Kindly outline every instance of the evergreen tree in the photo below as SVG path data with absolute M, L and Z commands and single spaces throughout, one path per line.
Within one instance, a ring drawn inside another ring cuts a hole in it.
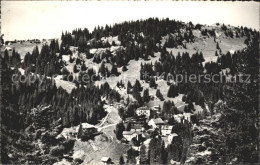
M 123 133 L 124 130 L 125 132 L 125 128 L 123 123 L 121 122 L 117 124 L 116 127 L 115 133 L 118 140 L 121 140 L 123 137 L 122 133 Z
M 164 100 L 163 96 L 158 88 L 156 92 L 156 97 L 159 98 L 162 102 Z
M 216 49 L 220 50 L 218 49 L 220 49 L 219 44 L 217 41 Z
M 73 68 L 73 72 L 76 73 L 80 72 L 79 71 L 76 64 L 75 64 Z
M 9 55 L 7 49 L 5 49 L 4 56 L 4 58 L 3 59 L 6 64 L 9 64 Z
M 99 71 L 102 77 L 103 75 L 103 77 L 106 76 L 106 70 L 104 62 L 102 62 L 100 67 Z
M 156 87 L 156 85 L 155 78 L 153 77 L 150 78 L 149 86 L 152 88 Z
M 167 162 L 167 152 L 165 150 L 165 145 L 164 141 L 162 141 L 160 149 L 160 154 L 159 159 L 160 157 L 159 162 L 161 164 L 166 164 Z
M 127 94 L 130 94 L 132 89 L 132 86 L 130 82 L 128 80 L 127 87 Z
M 125 164 L 124 159 L 124 157 L 122 156 L 120 156 L 119 164 L 121 165 Z
M 145 89 L 143 93 L 143 98 L 144 102 L 148 102 L 147 103 L 150 101 L 149 90 L 148 89 Z
M 114 76 L 118 76 L 119 72 L 118 74 L 117 66 L 115 65 L 113 65 L 111 70 L 111 74 L 116 75 Z
M 123 73 L 124 72 L 128 70 L 125 64 L 122 69 Z
M 215 56 L 218 56 L 218 52 L 216 50 L 215 52 Z
M 87 70 L 86 64 L 84 62 L 81 66 L 81 71 L 83 71 L 83 72 Z
M 127 125 L 127 126 L 126 130 L 129 131 L 131 130 L 131 124 L 130 121 Z
M 148 164 L 146 162 L 147 158 L 146 153 L 146 149 L 145 145 L 141 145 L 140 150 L 140 164 Z

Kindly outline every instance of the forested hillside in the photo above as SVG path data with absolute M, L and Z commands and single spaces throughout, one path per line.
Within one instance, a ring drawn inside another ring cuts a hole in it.
M 137 108 L 146 107 L 152 109 L 155 105 L 160 111 L 148 119 L 160 118 L 168 125 L 173 126 L 171 133 L 179 134 L 169 144 L 165 145 L 165 139 L 156 128 L 152 133 L 146 123 L 143 127 L 149 134 L 149 140 L 140 142 L 132 140 L 129 145 L 137 146 L 141 149 L 137 152 L 131 149 L 119 156 L 127 155 L 125 163 L 136 163 L 137 158 L 141 164 L 161 164 L 182 163 L 202 164 L 255 163 L 259 162 L 257 143 L 259 127 L 258 123 L 259 107 L 258 97 L 259 65 L 259 32 L 245 27 L 235 27 L 218 23 L 213 26 L 189 23 L 167 19 L 149 18 L 151 19 L 119 23 L 112 26 L 97 27 L 91 32 L 87 29 L 76 29 L 71 32 L 62 32 L 61 39 L 54 39 L 40 47 L 35 46 L 33 51 L 22 55 L 14 49 L 10 51 L 6 49 L 1 52 L 1 84 L 2 88 L 1 109 L 1 163 L 7 164 L 22 163 L 50 164 L 61 161 L 67 155 L 77 151 L 73 150 L 75 140 L 70 139 L 60 136 L 64 130 L 76 127 L 84 123 L 95 125 L 108 122 L 106 126 L 111 126 L 109 122 L 109 113 L 118 113 L 121 123 L 112 123 L 114 130 L 108 133 L 101 130 L 102 138 L 115 137 L 110 144 L 115 144 L 118 148 L 127 146 L 121 143 L 123 131 L 131 131 L 131 124 L 126 126 L 123 124 L 127 118 L 137 117 L 136 112 Z M 185 113 L 193 116 L 189 122 L 178 122 L 174 117 Z M 197 77 L 192 81 L 185 81 L 181 78 L 192 76 Z M 66 160 L 78 164 L 87 161 L 77 159 L 71 160 Z M 113 106 L 115 111 L 108 111 L 103 107 Z M 74 87 L 69 91 L 65 84 L 69 84 Z M 121 163 L 124 158 L 120 158 Z

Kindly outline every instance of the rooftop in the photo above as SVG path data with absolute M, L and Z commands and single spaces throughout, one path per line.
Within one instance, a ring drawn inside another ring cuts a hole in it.
M 132 135 L 135 131 L 136 130 L 132 129 L 129 131 L 123 131 L 123 133 L 121 134 L 126 135 Z
M 152 119 L 150 120 L 154 121 L 155 124 L 164 124 L 164 121 L 160 118 L 155 118 L 157 119 Z
M 175 133 L 171 133 L 173 134 L 171 134 L 169 135 L 175 137 L 179 135 Z
M 137 108 L 137 110 L 151 110 L 146 106 L 142 107 Z
M 173 126 L 171 125 L 163 125 L 161 129 L 168 130 L 172 130 Z
M 112 158 L 106 157 L 102 157 L 101 160 L 102 161 L 106 162 L 110 159 Z

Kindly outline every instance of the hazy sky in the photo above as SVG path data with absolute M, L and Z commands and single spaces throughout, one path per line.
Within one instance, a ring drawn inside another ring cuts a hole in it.
M 259 30 L 259 3 L 255 2 L 207 2 L 197 1 L 187 2 L 183 1 L 151 2 L 104 2 L 98 2 L 54 1 L 56 2 L 48 1 L 42 2 L 30 1 L 2 1 L 2 31 L 5 40 L 43 38 L 57 38 L 61 36 L 61 31 L 70 30 L 80 27 L 82 28 L 86 27 L 91 31 L 95 26 L 122 22 L 126 20 L 130 20 L 145 19 L 150 17 L 167 18 L 179 20 L 186 22 L 191 21 L 195 24 L 198 23 L 211 25 L 217 22 L 238 26 L 245 26 L 254 28 Z

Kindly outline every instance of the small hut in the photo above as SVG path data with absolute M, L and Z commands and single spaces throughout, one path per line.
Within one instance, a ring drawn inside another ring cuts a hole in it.
M 111 158 L 109 157 L 102 157 L 101 160 L 102 163 L 107 164 L 111 164 L 112 162 Z

